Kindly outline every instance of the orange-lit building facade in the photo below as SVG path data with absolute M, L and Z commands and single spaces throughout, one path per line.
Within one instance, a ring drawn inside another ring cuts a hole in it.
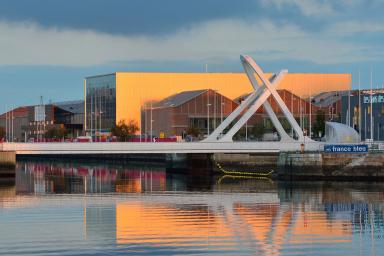
M 211 133 L 249 94 L 246 94 L 232 100 L 210 89 L 205 90 L 187 91 L 172 95 L 158 102 L 154 102 L 149 106 L 145 106 L 142 111 L 141 122 L 141 126 L 146 135 L 160 136 L 164 135 L 165 137 L 176 136 L 181 136 L 192 127 L 196 128 L 202 136 L 208 133 L 209 128 Z M 283 89 L 277 91 L 280 96 L 301 127 L 306 130 L 310 130 L 310 118 L 313 125 L 319 113 L 324 116 L 326 121 L 337 120 L 340 116 L 329 112 L 329 106 L 320 106 L 316 105 L 308 99 L 303 99 L 287 90 Z M 248 132 L 251 132 L 252 128 L 255 124 L 262 124 L 266 132 L 274 132 L 274 127 L 262 105 L 247 123 Z M 268 101 L 282 124 L 288 132 L 292 132 L 290 126 L 280 108 L 274 99 L 271 96 Z M 333 104 L 340 104 L 339 100 Z
M 147 73 L 117 72 L 112 74 L 89 77 L 85 79 L 84 83 L 86 123 L 85 129 L 93 134 L 110 130 L 111 126 L 121 120 L 128 120 L 133 119 L 139 124 L 140 128 L 142 123 L 141 116 L 142 108 L 154 101 L 158 101 L 177 93 L 194 90 L 211 89 L 232 100 L 241 95 L 246 93 L 250 93 L 253 89 L 247 77 L 244 73 Z M 329 91 L 349 90 L 351 87 L 351 74 L 318 74 L 296 73 L 287 75 L 280 84 L 278 89 L 286 89 L 303 98 L 307 98 L 322 92 Z

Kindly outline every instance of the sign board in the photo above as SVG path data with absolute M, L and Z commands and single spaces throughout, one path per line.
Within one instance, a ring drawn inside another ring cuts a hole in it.
M 43 105 L 39 105 L 34 107 L 34 121 L 45 121 L 45 106 Z
M 372 103 L 384 103 L 384 95 L 382 94 L 380 95 L 364 96 L 363 100 L 364 104 L 370 104 L 372 100 Z
M 368 145 L 364 144 L 357 144 L 355 145 L 324 145 L 324 152 L 329 153 L 368 153 Z

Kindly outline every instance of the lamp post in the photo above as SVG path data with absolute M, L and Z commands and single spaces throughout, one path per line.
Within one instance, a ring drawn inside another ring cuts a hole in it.
M 11 113 L 11 130 L 12 128 L 11 133 L 11 142 L 15 141 L 14 140 L 14 119 L 13 108 L 12 106 Z
M 309 115 L 309 138 L 311 138 L 312 132 L 312 98 L 310 95 Z
M 222 100 L 222 94 L 221 96 L 220 104 L 221 108 L 220 107 L 221 111 L 220 114 L 221 122 L 220 123 L 224 122 L 223 121 L 223 107 L 225 104 Z
M 373 131 L 374 133 L 373 129 L 374 125 L 373 127 L 373 97 L 372 99 L 373 95 L 373 90 L 372 86 L 373 81 L 371 80 L 373 80 L 372 67 L 371 68 L 371 72 L 370 87 L 371 91 L 370 89 L 370 129 L 371 141 L 372 143 L 374 138 L 373 135 Z
M 359 107 L 359 111 L 358 115 L 359 115 L 358 119 L 359 123 L 359 137 L 361 142 L 361 127 L 362 129 L 361 124 L 362 123 L 361 116 L 361 94 L 360 89 L 361 91 L 360 85 L 361 87 L 360 80 L 360 70 L 359 68 L 358 77 L 358 93 Z
M 209 135 L 210 131 L 209 116 L 209 107 L 212 105 L 208 103 L 207 106 L 207 135 Z
M 6 106 L 5 116 L 6 120 L 5 121 L 6 129 L 5 136 L 6 134 L 5 138 L 5 141 L 8 142 L 8 111 Z
M 153 133 L 153 111 L 152 106 L 153 108 L 152 101 L 151 99 L 150 108 L 150 138 L 152 141 Z
M 248 126 L 246 121 L 245 126 L 245 135 L 246 139 L 245 137 L 246 141 L 248 141 Z

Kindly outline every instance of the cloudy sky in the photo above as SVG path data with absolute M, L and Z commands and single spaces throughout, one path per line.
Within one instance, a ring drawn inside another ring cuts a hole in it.
M 374 87 L 383 86 L 384 78 L 384 0 L 192 0 L 0 0 L 0 110 L 4 110 L 6 106 L 38 103 L 40 95 L 48 102 L 83 98 L 83 77 L 118 71 L 150 71 L 203 72 L 207 63 L 209 72 L 242 72 L 239 60 L 239 54 L 249 54 L 267 71 L 276 71 L 285 67 L 291 72 L 309 72 L 352 73 L 355 88 L 360 69 L 362 87 L 369 87 L 370 68 L 373 72 Z

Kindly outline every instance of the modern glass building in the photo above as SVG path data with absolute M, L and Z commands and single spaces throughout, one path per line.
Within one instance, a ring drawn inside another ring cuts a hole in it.
M 86 79 L 85 82 L 85 130 L 89 132 L 92 136 L 99 135 L 102 133 L 109 132 L 111 128 L 116 122 L 116 78 L 115 74 L 106 75 L 91 77 Z
M 350 94 L 342 97 L 342 102 L 341 106 L 342 114 L 342 122 L 352 127 L 356 130 L 360 132 L 362 140 L 371 139 L 375 141 L 384 141 L 384 90 L 373 90 L 371 95 L 371 90 L 361 90 L 359 94 L 359 90 L 355 90 L 350 92 Z
M 142 123 L 141 114 L 143 108 L 150 106 L 150 102 L 159 101 L 174 94 L 186 91 L 209 89 L 216 91 L 229 99 L 234 99 L 246 93 L 250 93 L 253 89 L 245 73 L 146 73 L 124 72 L 117 72 L 112 74 L 88 77 L 85 80 L 85 84 L 86 124 L 85 128 L 89 134 L 94 135 L 109 131 L 112 126 L 121 120 L 133 120 L 137 122 L 140 128 Z M 285 89 L 303 98 L 308 98 L 321 92 L 330 91 L 338 91 L 349 90 L 351 86 L 351 74 L 325 74 L 293 73 L 287 75 L 279 85 L 278 89 Z

